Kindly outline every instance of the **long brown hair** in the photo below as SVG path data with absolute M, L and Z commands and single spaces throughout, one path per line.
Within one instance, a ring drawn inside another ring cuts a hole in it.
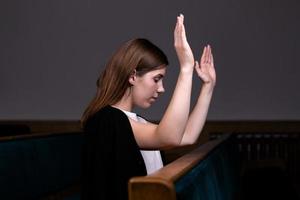
M 89 117 L 90 117 L 102 108 L 108 105 L 116 104 L 122 98 L 125 93 L 127 88 L 130 86 L 129 79 L 132 74 L 136 69 L 137 75 L 141 76 L 148 72 L 156 69 L 162 66 L 168 66 L 168 60 L 166 56 L 162 50 L 148 40 L 141 38 L 137 39 L 129 40 L 118 49 L 112 56 L 107 63 L 104 70 L 100 75 L 97 81 L 97 92 L 95 96 L 89 104 L 82 116 L 81 121 L 83 126 Z

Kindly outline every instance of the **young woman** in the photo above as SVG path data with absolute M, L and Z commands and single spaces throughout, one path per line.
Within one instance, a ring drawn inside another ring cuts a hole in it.
M 205 46 L 199 63 L 194 60 L 193 53 L 187 41 L 184 24 L 184 18 L 181 14 L 177 19 L 174 35 L 174 45 L 179 60 L 180 70 L 174 92 L 170 102 L 159 124 L 152 124 L 131 111 L 135 107 L 148 108 L 164 92 L 163 81 L 168 63 L 167 57 L 159 48 L 146 39 L 134 39 L 127 42 L 118 49 L 111 58 L 97 81 L 97 93 L 83 114 L 82 121 L 86 135 L 86 141 L 83 165 L 83 199 L 128 199 L 127 182 L 131 177 L 149 174 L 163 167 L 161 156 L 159 150 L 192 144 L 196 141 L 205 122 L 214 87 L 216 82 L 216 77 L 210 45 Z M 203 82 L 197 102 L 190 114 L 190 104 L 193 74 L 194 70 Z

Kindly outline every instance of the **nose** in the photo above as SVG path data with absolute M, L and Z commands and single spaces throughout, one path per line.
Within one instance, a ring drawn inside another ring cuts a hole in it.
M 159 93 L 161 93 L 165 92 L 164 85 L 163 87 L 163 82 L 161 81 L 160 80 L 157 91 Z

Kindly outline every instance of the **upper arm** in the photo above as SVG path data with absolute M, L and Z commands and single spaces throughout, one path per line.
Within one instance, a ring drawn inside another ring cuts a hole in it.
M 160 136 L 158 133 L 158 125 L 150 122 L 145 123 L 137 122 L 131 119 L 129 119 L 133 132 L 135 139 L 137 143 L 141 149 L 163 149 L 168 147 L 170 145 L 164 141 Z

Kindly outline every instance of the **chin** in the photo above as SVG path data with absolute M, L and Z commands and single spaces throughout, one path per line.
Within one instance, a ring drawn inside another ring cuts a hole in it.
M 150 107 L 151 107 L 152 104 L 148 102 L 146 103 L 145 103 L 138 105 L 140 108 L 146 109 Z
M 151 104 L 146 104 L 148 105 L 143 105 L 142 108 L 146 109 L 151 107 Z
M 136 102 L 135 101 L 134 106 L 144 109 L 148 109 L 147 108 L 151 107 L 154 102 L 155 101 L 150 101 L 152 100 L 149 101 L 145 100 L 143 101 Z

